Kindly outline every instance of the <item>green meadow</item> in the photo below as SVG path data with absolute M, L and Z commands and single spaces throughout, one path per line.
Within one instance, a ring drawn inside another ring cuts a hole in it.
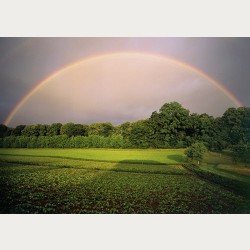
M 199 167 L 188 163 L 184 153 L 184 149 L 63 149 L 0 149 L 0 213 L 61 213 L 74 214 L 79 213 L 92 214 L 103 213 L 107 214 L 112 213 L 135 213 L 140 214 L 151 213 L 187 213 L 249 213 L 250 167 L 248 163 L 234 163 L 229 154 L 208 152 Z
M 174 164 L 181 163 L 184 159 L 184 149 L 128 149 L 130 150 L 124 149 L 45 149 L 13 149 L 0 149 L 0 155 L 11 155 L 24 156 L 37 157 L 39 156 L 44 157 L 63 158 L 87 160 L 96 161 L 121 162 L 135 163 L 139 163 L 143 164 L 145 163 L 168 164 Z

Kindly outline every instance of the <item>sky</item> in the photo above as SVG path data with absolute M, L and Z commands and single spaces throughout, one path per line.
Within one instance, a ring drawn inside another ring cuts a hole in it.
M 91 38 L 87 37 L 75 38 L 52 38 L 38 37 L 30 38 L 0 37 L 0 122 L 12 126 L 23 124 L 50 124 L 54 122 L 73 122 L 77 123 L 110 122 L 117 124 L 127 121 L 133 121 L 149 117 L 152 112 L 159 109 L 165 102 L 178 101 L 191 112 L 204 113 L 220 117 L 229 107 L 250 106 L 250 83 L 250 38 L 227 37 L 223 38 L 193 38 L 177 37 L 127 38 L 101 37 Z M 36 86 L 40 86 L 32 91 Z

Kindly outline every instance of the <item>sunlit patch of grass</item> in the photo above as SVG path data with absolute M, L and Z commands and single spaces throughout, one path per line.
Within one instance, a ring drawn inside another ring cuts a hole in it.
M 146 164 L 176 164 L 181 163 L 185 160 L 184 153 L 184 149 L 175 149 L 171 150 L 167 149 L 142 149 L 144 150 L 136 149 L 79 149 L 0 149 L 0 155 L 20 155 L 31 156 L 38 157 L 36 156 L 47 157 L 62 158 L 77 159 L 97 161 L 118 162 L 122 162 Z

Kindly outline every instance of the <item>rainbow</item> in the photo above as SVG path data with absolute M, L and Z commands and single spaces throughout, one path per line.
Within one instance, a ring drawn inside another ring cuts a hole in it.
M 150 57 L 153 59 L 160 59 L 166 62 L 171 63 L 174 65 L 182 67 L 187 70 L 192 72 L 201 77 L 207 80 L 215 86 L 229 98 L 231 99 L 234 104 L 238 107 L 243 105 L 224 85 L 216 80 L 212 77 L 197 68 L 174 58 L 158 55 L 145 53 L 131 52 L 126 53 L 124 52 L 116 52 L 114 53 L 105 54 L 94 56 L 88 57 L 67 65 L 53 73 L 40 82 L 35 85 L 15 106 L 11 112 L 7 116 L 3 123 L 6 125 L 8 125 L 15 115 L 26 101 L 37 91 L 47 83 L 51 80 L 55 78 L 62 73 L 75 67 L 81 64 L 85 64 L 96 61 L 106 58 L 117 58 L 122 56 L 124 57 L 128 57 L 132 55 L 142 57 Z

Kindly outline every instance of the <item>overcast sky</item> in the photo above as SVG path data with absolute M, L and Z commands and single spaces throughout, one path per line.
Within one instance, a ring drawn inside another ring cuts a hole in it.
M 54 121 L 66 122 L 70 120 L 74 122 L 85 123 L 108 120 L 117 124 L 129 119 L 134 120 L 147 116 L 151 109 L 171 100 L 170 95 L 178 99 L 193 112 L 202 113 L 206 112 L 215 115 L 219 115 L 231 104 L 221 93 L 216 96 L 216 91 L 212 90 L 212 84 L 191 72 L 187 74 L 184 68 L 173 69 L 171 63 L 165 65 L 166 72 L 160 59 L 144 65 L 146 58 L 136 58 L 132 57 L 128 59 L 119 58 L 114 61 L 110 58 L 95 61 L 95 65 L 88 69 L 86 65 L 81 65 L 73 71 L 66 72 L 55 80 L 54 87 L 52 82 L 38 92 L 24 105 L 10 125 L 14 126 L 19 124 L 40 123 L 50 123 Z M 151 55 L 158 55 L 173 58 L 182 64 L 184 63 L 196 68 L 220 82 L 228 90 L 245 106 L 250 106 L 250 38 L 244 38 L 0 38 L 0 121 L 3 122 L 8 115 L 22 98 L 37 84 L 65 66 L 86 58 L 112 53 L 141 53 Z M 85 88 L 81 90 L 84 95 L 78 97 L 77 102 L 72 103 L 75 97 L 71 95 L 72 101 L 65 105 L 67 93 L 72 92 L 77 96 L 81 87 L 79 82 L 72 85 L 76 75 L 81 83 L 85 82 L 83 72 L 90 74 L 88 84 L 83 85 L 89 90 L 87 96 Z M 129 82 L 126 89 L 120 77 L 136 70 L 134 81 Z M 103 97 L 110 100 L 105 102 L 106 108 L 101 110 L 102 118 L 98 112 L 103 102 L 98 103 L 108 88 L 114 95 Z M 125 106 L 113 107 L 117 99 L 112 99 L 116 94 L 129 92 L 123 95 Z M 214 106 L 206 109 L 213 101 L 211 94 L 216 99 L 215 105 L 221 104 L 221 109 L 219 114 Z M 49 112 L 50 106 L 41 104 L 52 99 L 54 95 L 54 102 L 49 104 L 57 107 Z M 139 88 L 145 90 L 136 96 L 131 95 L 131 90 L 135 91 Z M 195 91 L 184 96 L 179 94 L 196 87 Z M 118 87 L 111 82 L 111 78 L 113 82 L 118 79 L 123 86 Z M 199 89 L 200 97 L 194 103 L 194 97 Z M 81 98 L 87 100 L 88 96 L 88 102 L 81 103 Z M 161 76 L 159 83 L 155 80 L 157 76 Z M 66 79 L 71 79 L 71 85 L 67 84 Z M 87 109 L 75 109 L 81 105 Z M 100 75 L 100 67 L 105 69 Z M 32 106 L 33 112 L 27 111 L 29 107 L 30 111 Z M 137 66 L 133 63 L 138 59 Z M 110 79 L 112 70 L 114 74 Z M 210 96 L 205 94 L 211 92 Z M 135 86 L 134 82 L 140 85 Z M 56 116 L 55 112 L 61 115 Z M 50 94 L 50 99 L 46 97 Z M 70 107 L 67 112 L 66 107 Z M 142 71 L 139 75 L 140 68 Z M 166 93 L 165 97 L 162 92 Z M 89 102 L 90 106 L 86 107 Z M 136 101 L 132 101 L 133 97 Z

